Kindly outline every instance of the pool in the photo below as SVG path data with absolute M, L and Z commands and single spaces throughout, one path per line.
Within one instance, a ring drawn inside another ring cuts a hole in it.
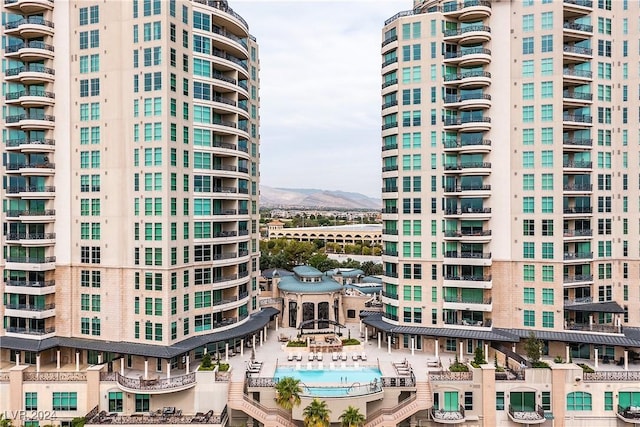
M 381 390 L 381 372 L 378 368 L 364 367 L 360 367 L 332 369 L 299 369 L 288 367 L 278 367 L 275 372 L 274 377 L 279 379 L 285 377 L 293 377 L 300 380 L 303 394 L 319 397 L 347 397 L 373 393 Z

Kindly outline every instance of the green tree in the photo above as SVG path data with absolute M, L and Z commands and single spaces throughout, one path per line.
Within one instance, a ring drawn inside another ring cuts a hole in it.
M 292 418 L 292 411 L 295 406 L 299 406 L 301 404 L 301 400 L 300 396 L 302 392 L 302 389 L 300 385 L 300 380 L 292 377 L 282 377 L 277 383 L 275 387 L 276 393 L 276 404 L 290 412 L 290 418 Z
M 366 417 L 361 413 L 360 413 L 359 409 L 352 406 L 348 406 L 339 417 L 341 421 L 341 427 L 363 427 L 366 420 Z
M 360 268 L 363 270 L 364 274 L 368 276 L 379 275 L 383 273 L 382 263 L 375 263 L 371 261 L 366 261 L 362 263 Z
M 12 421 L 9 419 L 4 418 L 4 414 L 0 414 L 0 427 L 12 427 L 13 425 Z
M 533 364 L 539 363 L 542 353 L 543 345 L 542 341 L 538 340 L 534 332 L 532 330 L 526 340 L 525 339 L 524 346 L 525 352 L 529 360 Z
M 330 423 L 330 411 L 325 401 L 320 401 L 315 397 L 312 402 L 303 410 L 304 422 L 304 427 L 329 427 Z
M 340 264 L 338 261 L 330 259 L 326 254 L 320 253 L 316 253 L 309 258 L 307 262 L 311 266 L 323 272 L 334 268 L 338 268 Z

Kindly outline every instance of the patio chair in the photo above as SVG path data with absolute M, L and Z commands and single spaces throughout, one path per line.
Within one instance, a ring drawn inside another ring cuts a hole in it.
M 344 353 L 341 353 L 341 361 L 347 361 L 347 357 L 346 353 L 342 352 Z
M 294 360 L 294 356 L 293 353 L 289 353 L 287 357 L 288 362 L 289 361 L 293 361 Z
M 296 356 L 295 360 L 298 361 L 302 361 L 302 354 L 300 353 L 299 352 Z
M 353 354 L 352 356 L 352 360 L 355 361 L 359 360 L 360 356 L 357 354 Z
M 308 356 L 308 361 L 313 361 L 315 358 L 315 354 L 312 352 L 310 352 Z
M 360 357 L 361 360 L 363 361 L 367 361 L 367 356 L 365 352 L 363 351 Z
M 338 361 L 339 357 L 337 352 L 333 352 L 332 355 L 332 361 Z
M 316 360 L 318 361 L 322 361 L 323 359 L 323 354 L 319 352 L 316 355 Z

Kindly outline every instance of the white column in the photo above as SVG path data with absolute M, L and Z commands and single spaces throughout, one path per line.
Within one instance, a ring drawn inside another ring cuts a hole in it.
M 57 350 L 56 353 L 56 369 L 60 370 L 61 358 L 61 354 L 60 350 Z
M 148 375 L 149 365 L 148 359 L 145 358 L 144 363 L 144 377 L 143 377 L 145 380 L 148 379 Z
M 516 350 L 516 343 L 513 343 L 512 346 L 512 350 L 515 354 Z
M 461 341 L 459 347 L 459 362 L 463 363 L 463 355 L 464 345 L 464 341 Z
M 186 356 L 186 373 L 188 374 L 190 371 L 190 357 L 188 353 Z
M 76 351 L 75 356 L 76 367 L 76 371 L 79 371 L 80 369 L 80 352 L 78 351 Z
M 228 362 L 229 360 L 229 346 L 228 342 L 226 343 L 225 344 L 225 362 Z
M 124 376 L 125 362 L 125 357 L 122 357 L 120 363 L 120 375 L 123 376 Z
M 97 364 L 102 364 L 103 362 L 103 358 L 102 354 L 98 354 L 97 359 Z
M 203 355 L 206 354 L 207 354 L 207 347 L 205 346 L 203 350 Z
M 267 338 L 267 327 L 265 324 L 264 328 L 264 332 L 263 336 L 264 338 L 264 342 L 266 342 Z
M 439 356 L 439 340 L 437 339 L 435 339 L 435 357 L 438 358 Z
M 167 359 L 166 364 L 166 376 L 168 380 L 171 376 L 170 374 L 171 368 L 171 360 L 169 359 Z
M 20 366 L 20 354 L 22 354 L 18 351 L 14 354 L 16 354 L 16 366 Z
M 275 319 L 275 330 L 277 333 L 278 329 L 278 317 L 276 314 Z
M 381 347 L 381 332 L 378 332 L 378 349 L 382 348 Z
M 362 321 L 360 318 L 359 323 L 359 333 L 362 333 Z
M 256 345 L 256 337 L 255 333 L 252 337 L 252 348 L 255 349 Z
M 387 340 L 388 354 L 391 354 L 391 337 L 388 337 Z
M 40 372 L 40 355 L 39 352 L 36 356 L 36 372 Z
M 594 366 L 597 370 L 598 366 L 598 355 L 599 351 L 596 347 L 594 350 Z
M 240 354 L 242 358 L 244 355 L 244 339 L 241 339 L 240 344 Z
M 568 344 L 565 349 L 566 355 L 566 362 L 568 363 L 570 359 L 570 348 Z
M 262 348 L 263 344 L 263 332 L 261 329 L 260 334 L 260 345 Z
M 368 327 L 365 327 L 365 343 L 369 342 L 368 341 Z
M 415 352 L 415 339 L 413 336 L 411 339 L 411 355 L 414 356 Z
M 489 348 L 488 344 L 485 343 L 484 346 L 484 351 L 485 359 L 488 363 L 489 359 L 489 353 L 488 355 Z
M 624 367 L 625 371 L 628 371 L 628 350 L 624 350 Z
M 589 318 L 589 329 L 592 330 L 593 328 L 593 315 L 590 315 Z

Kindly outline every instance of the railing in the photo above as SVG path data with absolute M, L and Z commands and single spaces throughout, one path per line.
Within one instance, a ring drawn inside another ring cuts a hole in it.
M 578 323 L 570 322 L 566 325 L 565 330 L 583 331 L 605 333 L 609 333 L 622 334 L 622 326 L 609 325 L 593 323 L 592 324 L 586 323 Z
M 416 379 L 414 374 L 411 370 L 411 375 L 403 377 L 381 377 L 381 384 L 383 388 L 386 387 L 392 388 L 395 387 L 416 387 Z
M 234 324 L 238 322 L 238 318 L 236 317 L 232 317 L 234 318 L 228 318 L 218 322 L 214 322 L 213 327 L 213 329 L 219 328 Z
M 195 2 L 209 6 L 220 10 L 232 16 L 240 21 L 247 28 L 249 27 L 246 21 L 238 14 L 231 8 L 228 5 L 227 1 L 213 0 L 194 0 Z
M 382 230 L 382 234 L 387 235 L 398 235 L 398 229 L 391 229 L 383 228 Z
M 399 294 L 386 291 L 382 291 L 382 296 L 392 299 L 398 300 L 398 295 Z
M 50 209 L 48 210 L 40 210 L 36 211 L 24 210 L 10 210 L 6 212 L 7 217 L 31 216 L 50 216 L 55 215 L 55 209 Z
M 394 415 L 403 409 L 417 400 L 417 394 L 410 394 L 412 395 L 402 401 L 397 405 L 393 407 L 389 408 L 382 408 L 374 412 L 367 416 L 367 420 L 374 420 L 379 417 L 383 415 Z
M 563 48 L 563 52 L 570 53 L 572 53 L 584 55 L 592 55 L 592 49 L 590 48 L 572 45 L 564 45 Z
M 382 63 L 382 68 L 383 68 L 390 65 L 398 62 L 398 58 L 397 57 L 393 57 L 386 60 Z
M 387 81 L 385 81 L 382 85 L 382 89 L 393 85 L 398 84 L 398 79 L 391 79 Z
M 479 25 L 473 25 L 462 28 L 452 29 L 443 31 L 445 37 L 458 36 L 470 32 L 491 32 L 491 28 L 489 26 Z
M 581 229 L 583 230 L 575 229 L 570 229 L 568 230 L 563 230 L 563 236 L 566 237 L 575 237 L 588 236 L 592 236 L 593 232 L 593 230 L 589 229 Z
M 446 95 L 444 101 L 446 103 L 456 103 L 465 101 L 470 100 L 491 100 L 491 95 L 482 93 L 473 93 L 469 94 L 453 95 L 455 94 Z M 482 145 L 480 144 L 467 144 L 470 145 Z M 446 146 L 446 141 L 445 143 L 445 148 L 451 148 Z M 478 140 L 481 142 L 483 140 Z
M 592 303 L 594 298 L 590 297 L 581 297 L 583 298 L 568 299 L 564 299 L 564 306 L 578 305 L 581 304 Z
M 117 372 L 100 372 L 100 381 L 111 381 L 115 382 L 116 380 L 116 376 Z
M 489 281 L 493 280 L 491 275 L 486 275 L 488 276 L 444 276 L 444 280 L 463 281 Z
M 482 259 L 491 259 L 491 252 L 487 253 L 471 252 L 464 252 L 446 251 L 444 255 L 447 258 L 459 258 Z
M 50 334 L 55 332 L 55 328 L 53 327 L 39 329 L 35 328 L 28 329 L 30 328 L 14 327 L 9 327 L 5 331 L 12 333 L 16 333 L 30 335 L 43 335 Z
M 23 372 L 23 381 L 55 382 L 79 382 L 87 380 L 87 376 L 85 372 Z
M 623 406 L 618 405 L 617 413 L 622 417 L 626 419 L 631 419 L 636 420 L 640 419 L 640 412 L 636 410 L 631 410 L 631 406 L 625 407 L 621 407 Z M 637 425 L 637 421 L 632 424 Z
M 390 313 L 383 312 L 382 315 L 383 318 L 386 318 L 393 321 L 397 321 L 399 320 L 398 316 Z
M 26 281 L 16 280 L 5 280 L 5 286 L 28 287 L 40 288 L 54 286 L 55 282 L 54 280 L 42 281 Z
M 563 28 L 566 29 L 574 30 L 592 33 L 593 31 L 593 26 L 591 25 L 583 24 L 575 22 L 567 21 L 563 23 Z
M 382 172 L 395 171 L 399 170 L 398 169 L 398 165 L 391 165 L 387 166 L 383 166 L 382 168 Z
M 475 71 L 471 71 L 462 73 L 450 74 L 446 74 L 444 77 L 444 81 L 447 82 L 465 79 L 468 78 L 473 78 L 482 77 L 491 78 L 491 73 L 486 71 L 477 70 Z
M 8 163 L 6 166 L 7 171 L 18 171 L 21 169 L 29 168 L 32 169 L 55 169 L 55 164 L 48 162 L 41 162 L 39 163 Z
M 51 303 L 42 305 L 18 304 L 11 304 L 5 304 L 5 308 L 8 309 L 28 311 L 35 312 L 40 312 L 55 309 L 55 303 Z
M 467 298 L 459 296 L 445 296 L 444 299 L 445 302 L 456 303 L 480 304 L 488 305 L 492 303 L 492 297 L 480 298 Z
M 382 252 L 383 255 L 395 257 L 399 256 L 397 251 L 392 251 L 386 250 Z
M 382 130 L 384 130 L 392 128 L 398 127 L 398 122 L 396 121 L 397 122 L 392 122 L 383 124 L 382 126 Z
M 393 150 L 398 148 L 397 142 L 393 144 L 384 145 L 382 148 L 382 151 Z
M 137 390 L 169 390 L 182 387 L 188 385 L 194 384 L 196 381 L 195 372 L 170 378 L 152 379 L 130 378 L 116 373 L 116 382 L 125 388 Z
M 510 404 L 508 411 L 511 417 L 517 420 L 540 420 L 545 418 L 544 414 L 544 410 L 541 405 L 538 405 L 534 408 L 519 408 L 519 410 L 514 409 Z M 532 419 L 532 414 L 535 414 L 535 418 Z
M 444 141 L 444 149 L 455 148 L 459 148 L 471 146 L 491 146 L 491 140 L 485 139 L 475 139 L 471 140 L 454 140 Z M 483 99 L 490 99 L 490 97 L 487 93 L 488 98 Z
M 5 96 L 6 100 L 14 100 L 18 99 L 22 97 L 44 97 L 48 98 L 55 99 L 55 93 L 53 92 L 47 91 L 40 89 L 31 88 L 31 89 L 13 92 L 6 93 Z
M 583 206 L 581 207 L 573 207 L 563 208 L 563 213 L 566 214 L 579 214 L 592 213 L 594 209 L 590 206 Z
M 443 322 L 447 325 L 451 325 L 469 327 L 479 327 L 488 328 L 492 326 L 492 320 L 489 319 L 476 321 L 463 319 L 464 320 L 451 320 L 447 319 Z
M 391 186 L 389 187 L 383 187 L 382 190 L 383 193 L 392 192 L 396 192 L 398 191 L 398 187 L 396 186 Z
M 526 378 L 526 370 L 522 369 L 515 371 L 505 366 L 504 371 L 500 372 L 496 371 L 495 374 L 495 381 L 524 381 Z
M 467 162 L 465 163 L 449 164 L 445 164 L 444 167 L 445 170 L 459 170 L 473 168 L 491 168 L 491 162 Z
M 26 72 L 34 72 L 47 74 L 51 75 L 55 75 L 55 69 L 47 67 L 43 65 L 39 64 L 29 64 L 24 66 L 11 68 L 6 70 L 6 76 L 15 76 L 21 73 Z
M 382 108 L 383 110 L 391 107 L 399 105 L 397 100 L 392 100 L 394 101 L 385 102 L 387 103 L 382 104 Z
M 17 123 L 23 120 L 34 120 L 51 121 L 55 121 L 55 116 L 51 115 L 43 114 L 20 114 L 16 115 L 10 115 L 5 118 L 6 123 Z
M 446 209 L 445 211 L 445 215 L 460 215 L 468 213 L 471 214 L 486 214 L 491 213 L 491 208 L 464 208 L 460 209 Z
M 383 47 L 393 42 L 398 40 L 397 34 L 393 36 L 389 37 L 383 40 L 381 47 Z
M 461 125 L 469 123 L 491 123 L 491 117 L 469 117 L 467 118 L 445 118 L 444 123 L 445 126 Z
M 259 306 L 262 307 L 272 305 L 278 305 L 282 306 L 284 300 L 281 296 L 280 298 L 264 298 L 259 300 Z
M 429 372 L 429 381 L 473 381 L 473 372 L 462 372 L 440 371 L 435 372 Z
M 577 160 L 575 161 L 564 161 L 563 163 L 563 167 L 566 168 L 592 168 L 592 166 L 593 162 L 591 161 Z
M 381 211 L 381 213 L 386 214 L 397 214 L 398 212 L 398 208 L 396 207 L 386 207 L 388 208 L 383 208 Z
M 442 8 L 442 13 L 450 12 L 454 12 L 459 11 L 466 8 L 473 7 L 483 6 L 484 7 L 491 8 L 491 2 L 487 0 L 468 0 L 458 3 L 449 3 L 445 4 Z
M 212 26 L 212 32 L 214 33 L 230 39 L 240 44 L 244 47 L 247 48 L 247 41 L 223 29 L 214 26 L 213 28 Z
M 589 93 L 585 93 L 572 91 L 563 91 L 563 98 L 586 100 L 591 101 L 593 98 L 593 94 Z
M 492 235 L 492 231 L 490 230 L 469 231 L 461 230 L 447 230 L 443 232 L 445 237 L 483 237 Z
M 385 26 L 389 24 L 402 17 L 411 16 L 417 13 L 413 10 L 408 10 L 406 11 L 402 11 L 385 20 L 384 24 Z
M 225 59 L 238 65 L 244 69 L 245 70 L 249 69 L 246 60 L 241 60 L 238 58 L 224 51 L 219 49 L 213 48 L 212 50 L 212 54 L 223 59 Z
M 592 0 L 564 0 L 563 3 L 568 4 L 580 6 L 590 8 L 592 8 L 593 4 Z
M 56 261 L 56 256 L 42 257 L 12 257 L 10 256 L 6 258 L 6 262 L 24 263 L 37 264 L 47 263 L 51 263 Z
M 579 77 L 586 78 L 592 78 L 593 73 L 591 72 L 593 71 L 577 69 L 570 67 L 566 67 L 564 68 L 563 69 L 563 75 Z
M 593 188 L 591 184 L 567 184 L 563 185 L 563 190 L 566 191 L 592 191 L 592 187 Z
M 563 121 L 568 121 L 582 123 L 592 123 L 593 119 L 592 120 L 592 116 L 587 115 L 573 114 L 563 114 Z
M 464 48 L 460 50 L 451 52 L 446 52 L 444 58 L 447 59 L 451 59 L 460 58 L 469 55 L 476 55 L 478 54 L 491 55 L 491 50 L 486 48 L 478 47 L 472 48 Z
M 222 73 L 216 70 L 213 70 L 211 75 L 213 79 L 215 79 L 227 82 L 232 84 L 237 85 L 237 80 L 223 75 Z
M 566 145 L 587 146 L 592 146 L 593 142 L 593 140 L 589 138 L 584 138 L 586 139 L 567 139 L 563 140 L 563 144 Z
M 40 41 L 31 41 L 23 43 L 8 46 L 4 49 L 6 53 L 13 53 L 17 52 L 22 49 L 26 48 L 33 49 L 39 49 L 46 50 L 52 52 L 54 51 L 54 46 Z
M 468 185 L 466 186 L 446 186 L 444 189 L 445 192 L 454 192 L 475 191 L 484 191 L 491 190 L 491 185 Z
M 46 240 L 55 239 L 57 233 L 10 233 L 6 235 L 6 240 Z
M 563 283 L 571 283 L 589 281 L 593 281 L 593 275 L 589 274 L 582 274 L 584 275 L 563 276 Z
M 563 259 L 565 260 L 584 259 L 588 259 L 593 258 L 593 252 L 565 252 L 563 255 Z
M 459 408 L 456 410 L 448 410 L 431 408 L 431 412 L 432 416 L 435 420 L 444 420 L 448 421 L 459 420 L 464 420 L 465 416 L 465 410 L 463 405 L 459 405 Z

